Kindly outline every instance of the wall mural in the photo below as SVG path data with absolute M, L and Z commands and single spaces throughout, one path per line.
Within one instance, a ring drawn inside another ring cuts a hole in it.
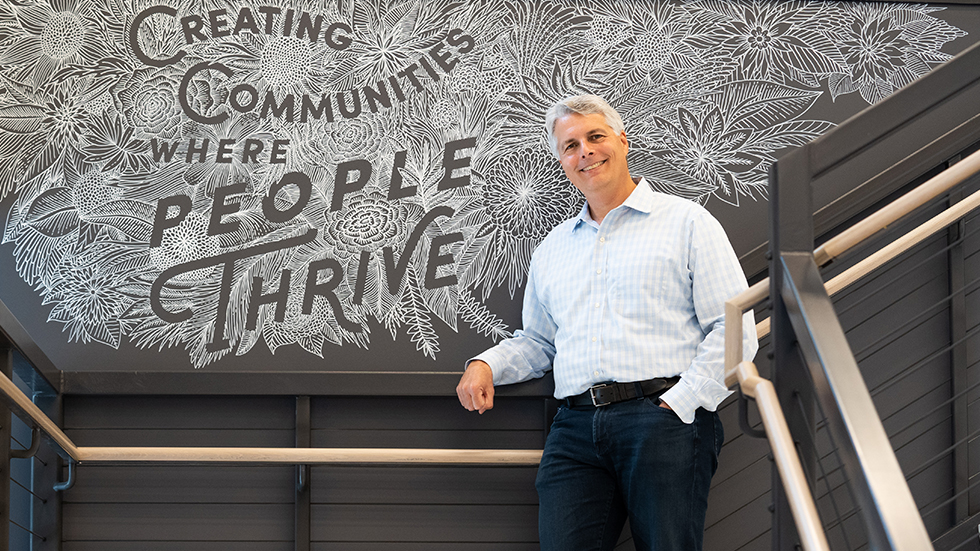
M 571 93 L 593 92 L 609 99 L 623 114 L 631 141 L 631 168 L 661 190 L 703 202 L 765 201 L 767 168 L 778 151 L 805 143 L 834 126 L 806 115 L 819 96 L 857 95 L 870 105 L 949 58 L 942 46 L 966 33 L 935 16 L 937 8 L 924 5 L 830 2 L 431 0 L 244 2 L 240 0 L 8 0 L 0 5 L 0 196 L 9 198 L 2 243 L 12 244 L 16 269 L 72 342 L 97 342 L 116 349 L 126 341 L 139 348 L 183 347 L 195 368 L 260 347 L 297 346 L 320 358 L 339 345 L 372 348 L 372 325 L 414 344 L 420 357 L 437 358 L 441 331 L 470 331 L 498 340 L 511 330 L 485 303 L 493 291 L 515 293 L 522 286 L 532 251 L 552 226 L 577 212 L 582 201 L 548 150 L 540 123 L 548 106 Z

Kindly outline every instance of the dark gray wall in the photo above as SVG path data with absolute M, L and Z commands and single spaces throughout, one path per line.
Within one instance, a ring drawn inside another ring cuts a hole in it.
M 182 550 L 220 551 L 245 548 L 266 551 L 292 550 L 294 534 L 294 469 L 290 467 L 122 467 L 82 465 L 76 486 L 64 494 L 64 547 L 67 551 Z M 311 478 L 312 547 L 319 551 L 342 549 L 465 550 L 536 549 L 533 468 L 353 467 L 316 467 Z M 952 415 L 945 409 L 932 410 L 951 395 L 952 356 L 944 351 L 957 324 L 968 331 L 980 326 L 977 292 L 966 294 L 965 319 L 955 323 L 948 307 L 928 310 L 949 292 L 949 260 L 944 256 L 915 268 L 921 258 L 945 246 L 946 235 L 931 240 L 906 259 L 837 298 L 852 347 L 856 350 L 903 467 L 910 471 L 956 440 Z M 124 372 L 117 378 L 97 372 L 90 377 L 66 378 L 65 427 L 79 445 L 293 446 L 295 435 L 295 396 L 305 380 L 283 373 L 285 390 L 269 390 L 279 396 L 210 395 L 216 384 L 193 386 L 216 373 L 236 370 L 216 363 L 202 373 L 141 378 L 130 372 L 147 365 L 129 360 L 151 358 L 153 371 L 188 370 L 184 350 L 138 351 L 122 348 L 123 362 L 100 344 L 74 344 L 61 367 L 71 370 L 73 354 L 106 371 Z M 546 383 L 514 390 L 489 415 L 475 416 L 460 410 L 452 393 L 451 375 L 437 377 L 438 384 L 423 384 L 436 368 L 445 374 L 459 368 L 456 359 L 467 356 L 472 344 L 448 331 L 442 342 L 446 352 L 434 369 L 404 336 L 389 347 L 391 370 L 418 374 L 402 395 L 395 376 L 375 386 L 337 375 L 311 386 L 313 446 L 539 448 L 545 438 L 550 408 Z M 734 400 L 728 400 L 721 411 L 728 437 L 712 490 L 706 537 L 706 550 L 768 550 L 771 466 L 765 442 L 740 434 Z M 815 436 L 826 481 L 816 486 L 820 507 L 827 519 L 843 513 L 840 526 L 830 532 L 835 545 L 847 540 L 854 548 L 863 544 L 863 530 L 854 514 L 826 432 L 820 427 Z M 925 468 L 909 483 L 921 508 L 937 511 L 925 519 L 934 537 L 963 518 L 947 501 L 957 493 L 956 462 L 950 455 Z M 22 312 L 31 312 L 30 327 L 46 347 L 63 347 L 65 339 L 58 325 L 47 323 L 28 284 L 9 276 L 2 292 Z M 736 208 L 709 202 L 744 252 L 759 240 L 766 202 Z M 280 350 L 275 356 L 258 346 L 248 357 L 265 381 L 277 382 L 272 370 L 291 365 L 316 370 L 305 351 Z M 980 244 L 974 236 L 962 248 L 966 281 L 980 273 Z M 357 368 L 384 366 L 377 356 L 348 346 L 344 356 Z M 967 395 L 967 434 L 978 428 L 980 394 L 975 389 Z M 966 379 L 980 381 L 976 338 L 967 345 Z M 980 469 L 980 443 L 973 437 L 965 458 L 974 482 Z M 221 395 L 255 384 L 248 374 L 237 374 Z M 881 350 L 876 341 L 921 312 L 929 312 L 898 331 Z M 967 514 L 977 514 L 980 490 L 968 490 Z M 853 96 L 823 107 L 857 111 Z M 830 201 L 845 190 L 823 189 L 818 199 Z M 764 375 L 768 373 L 765 345 L 756 359 Z M 877 292 L 890 278 L 896 278 L 895 291 Z M 497 298 L 503 310 L 516 310 L 509 300 Z M 347 369 L 329 357 L 321 365 Z M 829 275 L 849 264 L 845 260 L 830 267 Z M 903 372 L 923 364 L 904 379 Z M 632 548 L 624 535 L 623 550 Z
M 210 551 L 238 549 L 242 541 L 261 551 L 293 549 L 293 469 L 280 467 L 120 467 L 81 466 L 76 487 L 65 493 L 65 551 L 195 549 Z M 312 541 L 314 550 L 536 550 L 536 498 L 533 488 L 535 468 L 439 467 L 367 467 L 339 466 L 312 469 Z M 940 404 L 951 397 L 950 321 L 947 237 L 943 232 L 871 278 L 841 293 L 834 301 L 905 473 L 909 473 L 954 442 L 951 409 Z M 545 397 L 501 397 L 493 411 L 480 417 L 461 410 L 451 394 L 439 396 L 325 396 L 312 399 L 312 446 L 334 447 L 540 448 L 546 435 L 551 400 Z M 292 446 L 295 406 L 291 397 L 165 396 L 119 396 L 73 395 L 65 398 L 65 427 L 78 445 Z M 704 549 L 722 551 L 770 549 L 769 519 L 771 468 L 767 444 L 740 433 L 736 401 L 731 397 L 720 409 L 727 437 L 711 492 Z M 864 531 L 846 486 L 827 431 L 819 423 L 816 436 L 819 459 L 815 495 L 835 549 L 856 549 L 865 542 Z M 961 520 L 947 502 L 955 492 L 953 457 L 947 454 L 910 479 L 911 488 L 934 539 Z M 964 243 L 965 280 L 980 278 L 980 235 L 970 235 Z M 980 381 L 979 338 L 969 338 L 968 381 Z M 969 392 L 968 431 L 980 429 L 978 390 Z M 967 294 L 967 331 L 978 328 L 976 290 Z M 973 482 L 980 471 L 976 438 L 970 441 L 967 459 Z M 895 230 L 895 236 L 937 212 L 935 206 Z M 763 376 L 769 373 L 767 337 L 757 358 Z M 968 514 L 980 513 L 977 488 L 968 493 Z M 829 278 L 851 264 L 845 259 L 826 271 Z M 970 217 L 964 225 L 968 231 L 977 229 L 977 217 Z M 624 533 L 622 550 L 633 549 Z
M 224 551 L 251 541 L 248 548 L 264 551 L 293 549 L 293 469 L 289 467 L 187 467 L 81 466 L 75 487 L 64 494 L 65 551 L 149 549 Z M 312 469 L 312 541 L 314 550 L 528 550 L 537 548 L 537 500 L 533 485 L 535 467 L 389 467 L 322 466 Z M 327 447 L 541 448 L 546 432 L 549 400 L 542 398 L 501 398 L 493 411 L 480 417 L 461 410 L 453 396 L 435 397 L 323 397 L 312 400 L 312 445 Z M 164 397 L 70 396 L 65 398 L 65 427 L 77 445 L 292 446 L 294 424 L 293 399 L 262 397 Z M 730 399 L 721 409 L 727 435 L 708 513 L 706 549 L 766 549 L 769 464 L 766 443 L 739 434 L 734 401 Z M 631 549 L 625 534 L 622 549 Z

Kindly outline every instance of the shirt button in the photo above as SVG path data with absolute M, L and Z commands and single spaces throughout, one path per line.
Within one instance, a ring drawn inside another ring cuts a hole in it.
M 595 372 L 594 370 L 594 375 L 598 376 L 599 374 L 600 373 L 596 370 Z
M 602 243 L 606 242 L 604 237 L 600 237 L 599 241 Z
M 597 338 L 596 337 L 592 337 L 592 342 L 596 342 L 597 340 Z
M 595 306 L 595 308 L 599 308 L 600 307 L 600 303 L 596 303 Z
M 601 269 L 597 269 L 596 272 L 597 274 L 601 274 L 602 269 L 601 271 Z

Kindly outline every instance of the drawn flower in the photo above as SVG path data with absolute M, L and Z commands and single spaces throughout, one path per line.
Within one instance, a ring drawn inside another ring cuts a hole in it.
M 165 229 L 163 233 L 161 245 L 150 249 L 151 260 L 162 271 L 177 265 L 214 256 L 219 253 L 219 242 L 217 238 L 207 234 L 209 219 L 206 215 L 191 211 L 176 227 Z M 173 280 L 183 281 L 204 280 L 217 268 L 212 266 L 178 274 Z
M 630 81 L 644 80 L 649 83 L 660 83 L 677 81 L 685 71 L 703 64 L 700 54 L 684 40 L 690 33 L 690 19 L 685 12 L 668 4 L 657 4 L 654 8 L 642 14 L 639 20 L 633 23 L 629 36 L 615 44 L 610 50 L 611 55 L 622 56 L 625 67 L 630 67 L 626 79 Z
M 0 66 L 16 67 L 13 73 L 17 78 L 23 78 L 35 86 L 46 86 L 57 71 L 69 65 L 95 61 L 110 55 L 111 44 L 122 42 L 122 29 L 101 16 L 98 6 L 92 0 L 53 0 L 49 3 L 24 3 L 13 9 L 19 26 L 14 29 L 13 37 L 0 52 Z M 116 41 L 110 40 L 101 31 L 108 28 Z
M 459 64 L 454 68 L 452 73 L 446 77 L 449 91 L 456 93 L 461 93 L 477 91 L 483 87 L 481 70 L 472 64 Z
M 173 138 L 180 130 L 181 108 L 178 101 L 179 83 L 171 73 L 145 69 L 136 71 L 120 88 L 118 95 L 124 114 L 129 124 L 145 135 L 163 138 Z
M 542 240 L 554 226 L 575 214 L 582 198 L 575 188 L 568 182 L 556 160 L 547 152 L 540 148 L 518 151 L 505 155 L 491 164 L 486 171 L 483 193 L 485 204 L 494 224 L 506 234 L 517 239 L 530 240 Z
M 567 181 L 558 162 L 543 144 L 538 147 L 513 151 L 498 158 L 491 159 L 478 171 L 484 175 L 481 190 L 487 221 L 478 233 L 488 236 L 482 254 L 493 261 L 486 264 L 485 271 L 478 279 L 486 289 L 497 287 L 506 282 L 512 297 L 529 269 L 531 253 L 555 225 L 575 215 L 582 204 L 583 198 L 576 188 Z
M 104 171 L 94 170 L 83 174 L 71 189 L 72 199 L 80 217 L 84 219 L 89 214 L 109 202 L 118 199 L 120 195 L 120 190 L 106 184 L 110 179 L 110 175 Z
M 85 343 L 95 341 L 118 349 L 122 334 L 122 327 L 119 318 L 127 306 L 127 300 L 116 291 L 122 284 L 118 275 L 102 273 L 95 267 L 83 265 L 67 260 L 59 265 L 54 273 L 51 286 L 45 290 L 43 304 L 54 304 L 47 321 L 55 321 L 65 324 L 65 329 L 69 334 L 69 340 Z
M 320 146 L 322 150 L 331 159 L 339 161 L 348 160 L 353 157 L 360 158 L 370 158 L 374 155 L 387 143 L 386 132 L 382 125 L 384 119 L 377 117 L 367 117 L 355 119 L 345 119 L 324 125 L 320 139 Z
M 763 81 L 739 81 L 730 83 L 708 95 L 700 105 L 678 106 L 671 120 L 654 115 L 652 120 L 661 133 L 655 140 L 647 135 L 647 142 L 658 144 L 658 155 L 674 167 L 713 187 L 715 197 L 735 205 L 743 195 L 755 198 L 756 193 L 766 195 L 766 174 L 774 152 L 793 146 L 800 146 L 833 127 L 830 122 L 799 120 L 821 93 Z
M 845 63 L 834 42 L 820 31 L 820 20 L 828 16 L 823 4 L 810 2 L 724 3 L 699 2 L 685 6 L 694 13 L 702 32 L 687 39 L 689 44 L 733 60 L 739 65 L 742 78 L 771 79 L 782 82 L 787 78 L 799 79 L 804 75 L 824 76 L 840 69 Z
M 444 129 L 452 127 L 458 123 L 460 119 L 460 110 L 458 104 L 448 99 L 440 99 L 430 107 L 430 119 L 435 128 Z
M 483 74 L 483 85 L 487 92 L 492 97 L 498 97 L 512 89 L 519 88 L 519 78 L 515 70 L 508 66 L 504 65 Z
M 408 211 L 402 203 L 388 201 L 383 195 L 372 193 L 351 200 L 342 210 L 327 214 L 327 221 L 323 229 L 325 239 L 331 245 L 338 256 L 345 258 L 356 255 L 363 251 L 376 252 L 383 248 L 400 242 L 407 232 Z
M 874 20 L 863 22 L 856 21 L 852 23 L 850 36 L 841 45 L 841 51 L 845 55 L 847 63 L 851 68 L 853 77 L 861 89 L 869 87 L 876 82 L 886 83 L 904 64 L 904 49 L 909 46 L 908 42 L 902 39 L 902 30 L 892 26 L 890 18 L 880 17 Z
M 711 183 L 720 194 L 730 197 L 734 195 L 738 173 L 748 172 L 759 164 L 761 159 L 744 149 L 752 134 L 752 128 L 728 128 L 720 110 L 716 107 L 698 112 L 693 112 L 684 108 L 678 108 L 678 124 L 670 123 L 661 119 L 665 131 L 665 145 L 671 149 L 663 158 L 700 180 Z
M 270 41 L 262 51 L 260 59 L 260 73 L 265 80 L 275 87 L 280 87 L 299 84 L 307 78 L 314 55 L 310 41 L 291 37 L 279 36 Z
M 57 87 L 44 103 L 44 117 L 41 122 L 44 132 L 49 138 L 49 142 L 77 150 L 88 116 L 80 97 L 74 93 L 74 89 L 63 87 Z
M 112 96 L 108 93 L 103 93 L 85 103 L 84 108 L 90 116 L 99 116 L 114 109 L 114 106 Z
M 868 103 L 876 102 L 928 72 L 932 66 L 951 58 L 938 50 L 948 41 L 963 35 L 961 31 L 927 14 L 935 8 L 898 4 L 880 6 L 876 5 L 842 6 L 842 25 L 829 31 L 836 40 L 845 59 L 847 72 L 832 75 L 828 82 L 833 97 L 857 90 Z
M 84 108 L 77 86 L 67 83 L 36 90 L 28 90 L 21 87 L 16 97 L 17 103 L 1 95 L 10 103 L 3 105 L 0 119 L 0 195 L 48 173 L 48 180 L 57 180 L 62 178 L 60 171 L 64 166 L 64 161 L 78 153 L 82 137 L 85 131 L 88 113 Z
M 586 32 L 586 36 L 594 45 L 598 49 L 602 50 L 618 44 L 627 38 L 630 34 L 630 26 L 628 22 L 621 21 L 609 16 L 599 16 L 593 18 L 592 24 Z
M 346 50 L 338 53 L 338 60 L 328 78 L 329 86 L 336 89 L 352 89 L 365 84 L 374 84 L 396 74 L 417 61 L 432 44 L 431 35 L 445 31 L 444 16 L 432 15 L 419 19 L 423 4 L 413 2 L 391 3 L 383 12 L 375 2 L 354 2 L 353 7 L 353 20 L 357 23 L 351 44 Z
M 147 142 L 133 138 L 134 129 L 124 123 L 121 117 L 104 112 L 99 116 L 95 116 L 89 121 L 82 150 L 88 162 L 102 165 L 105 170 L 120 169 L 129 173 L 149 170 L 153 163 L 151 158 L 146 155 Z

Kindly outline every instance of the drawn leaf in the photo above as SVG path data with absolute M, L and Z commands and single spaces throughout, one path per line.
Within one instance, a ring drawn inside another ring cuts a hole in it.
M 18 134 L 28 134 L 36 132 L 40 129 L 45 113 L 42 107 L 35 105 L 11 105 L 13 106 L 0 107 L 0 130 Z
M 426 312 L 425 304 L 421 294 L 418 278 L 414 266 L 409 265 L 407 281 L 403 295 L 403 301 L 406 307 L 405 316 L 408 326 L 408 333 L 417 350 L 434 360 L 439 351 L 438 336 L 433 327 L 430 318 Z
M 505 338 L 509 338 L 512 334 L 508 329 L 508 325 L 501 320 L 495 315 L 484 305 L 478 302 L 469 291 L 464 291 L 460 296 L 460 310 L 463 321 L 469 323 L 471 328 L 483 335 L 491 337 L 495 343 Z
M 763 81 L 737 81 L 725 86 L 715 94 L 717 104 L 726 115 L 729 125 L 735 127 L 746 125 L 754 129 L 762 129 L 798 117 L 808 110 L 818 98 L 822 92 L 798 89 L 785 85 Z
M 24 219 L 25 223 L 48 237 L 59 237 L 67 234 L 78 226 L 79 219 L 73 203 L 71 189 L 64 187 L 56 187 L 45 191 L 33 200 Z
M 142 202 L 130 200 L 115 200 L 95 208 L 85 216 L 86 221 L 113 227 L 138 242 L 148 242 L 152 233 L 155 213 L 154 207 Z

